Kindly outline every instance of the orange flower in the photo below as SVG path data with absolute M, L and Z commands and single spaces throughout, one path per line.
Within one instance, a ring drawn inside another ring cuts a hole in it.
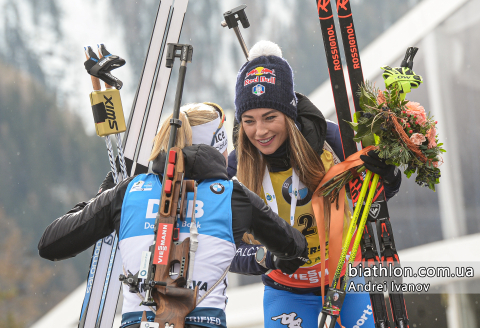
M 385 96 L 382 91 L 379 90 L 378 94 L 377 99 L 378 104 L 386 103 L 386 99 Z
M 422 106 L 418 103 L 409 101 L 406 105 L 406 113 L 409 114 L 413 115 L 416 119 L 416 123 L 422 125 L 420 126 L 425 126 L 427 119 L 424 107 Z
M 433 148 L 437 146 L 435 138 L 436 136 L 436 128 L 434 127 L 432 127 L 427 131 L 426 136 L 429 142 L 428 145 L 428 149 Z
M 425 143 L 426 139 L 424 135 L 419 133 L 414 133 L 410 138 L 411 141 L 416 145 L 421 145 L 424 141 Z

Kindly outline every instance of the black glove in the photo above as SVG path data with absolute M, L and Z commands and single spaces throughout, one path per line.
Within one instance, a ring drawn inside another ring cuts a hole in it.
M 113 188 L 116 185 L 113 178 L 113 174 L 112 171 L 109 171 L 99 188 L 98 192 L 97 192 L 96 196 L 100 195 L 103 191 Z
M 375 150 L 372 150 L 367 153 L 369 156 L 361 155 L 360 158 L 364 163 L 366 168 L 370 171 L 379 175 L 383 180 L 385 184 L 390 185 L 396 185 L 401 177 L 400 170 L 394 165 L 389 165 L 385 163 L 386 160 L 380 158 Z
M 121 89 L 123 85 L 122 81 L 121 81 L 110 73 L 113 70 L 122 66 L 126 63 L 124 59 L 120 57 L 115 55 L 111 55 L 106 49 L 102 43 L 99 47 L 103 57 L 100 60 L 90 46 L 87 49 L 89 59 L 86 61 L 84 63 L 85 68 L 89 74 L 98 78 L 119 90 Z
M 309 261 L 308 256 L 308 248 L 305 248 L 304 251 L 301 256 L 291 260 L 287 260 L 276 258 L 275 256 L 272 258 L 275 268 L 280 270 L 284 273 L 289 275 L 294 273 L 299 267 L 303 265 Z

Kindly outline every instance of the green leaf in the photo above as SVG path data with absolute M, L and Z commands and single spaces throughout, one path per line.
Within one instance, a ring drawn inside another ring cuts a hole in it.
M 381 129 L 382 121 L 384 120 L 376 120 L 372 127 L 371 128 L 371 132 L 375 134 L 379 134 L 381 130 L 380 127 Z
M 360 112 L 355 112 L 353 116 L 353 122 L 359 122 L 360 118 L 361 119 L 364 112 L 358 111 Z
M 366 136 L 357 142 L 362 142 L 363 147 L 367 147 L 370 146 L 375 145 L 375 139 L 373 134 L 371 134 Z
M 416 170 L 407 170 L 404 172 L 408 179 L 409 178 L 410 178 L 415 171 Z
M 371 93 L 370 95 L 366 89 L 367 88 L 361 88 L 360 95 L 360 104 L 363 105 L 371 106 L 373 107 L 377 105 L 376 102 L 376 98 L 374 101 L 372 98 Z M 363 106 L 362 107 L 363 109 Z
M 358 131 L 358 127 L 359 123 L 350 122 L 350 121 L 345 120 L 343 121 L 347 122 L 354 131 Z
M 372 133 L 369 127 L 364 125 L 360 125 L 359 124 L 357 133 L 355 136 L 356 139 L 359 139 L 359 141 L 366 136 Z

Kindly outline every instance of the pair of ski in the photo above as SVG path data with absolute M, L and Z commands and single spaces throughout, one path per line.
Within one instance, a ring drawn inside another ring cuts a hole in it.
M 361 239 L 362 261 L 365 267 L 381 263 L 385 266 L 389 264 L 396 266 L 400 265 L 394 241 L 382 182 L 378 183 L 378 175 L 375 174 L 370 188 L 361 222 L 366 226 L 358 225 L 357 234 L 363 232 Z M 332 6 L 330 0 L 316 0 L 318 13 L 324 44 L 342 143 L 345 159 L 357 151 L 357 146 L 353 139 L 354 133 L 347 121 L 352 121 L 348 97 L 336 31 Z M 343 41 L 343 47 L 350 79 L 350 83 L 355 111 L 361 111 L 359 103 L 359 88 L 363 82 L 363 74 L 350 4 L 348 0 L 336 0 L 336 8 Z M 393 326 L 390 325 L 383 293 L 370 293 L 375 325 L 375 327 L 387 327 L 408 328 L 408 318 L 404 299 L 402 294 L 389 294 L 390 304 L 393 316 Z M 359 216 L 360 210 L 363 206 L 363 199 L 372 174 L 368 171 L 363 183 L 359 177 L 349 183 L 350 192 L 354 206 L 354 218 Z M 333 314 L 324 306 L 319 327 L 323 328 L 327 314 L 331 318 L 329 327 L 334 328 L 338 314 Z M 381 258 L 379 257 L 373 233 L 372 221 L 376 221 L 376 226 L 378 237 Z M 361 238 L 357 238 L 350 259 L 353 260 Z M 336 288 L 336 280 L 332 283 L 332 287 Z M 348 280 L 348 275 L 343 279 Z
M 123 143 L 117 139 L 119 147 L 119 158 L 121 167 L 121 151 L 123 147 L 126 166 L 126 171 L 122 171 L 122 177 L 118 177 L 118 182 L 129 176 L 148 172 L 148 160 L 152 147 L 152 141 L 157 132 L 163 107 L 172 68 L 165 67 L 167 43 L 178 43 L 188 3 L 188 0 L 162 0 L 159 4 L 147 54 L 124 136 Z M 118 278 L 122 271 L 122 263 L 117 247 L 118 241 L 115 232 L 95 244 L 90 265 L 85 296 L 82 306 L 78 328 L 112 328 L 120 292 L 121 284 Z M 110 146 L 109 153 L 111 164 L 113 160 L 113 154 Z

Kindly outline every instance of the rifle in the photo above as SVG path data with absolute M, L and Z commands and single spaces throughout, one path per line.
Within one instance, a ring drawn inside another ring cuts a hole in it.
M 154 244 L 150 246 L 149 265 L 147 269 L 145 283 L 146 295 L 140 305 L 156 307 L 154 325 L 148 323 L 148 327 L 171 327 L 180 328 L 184 327 L 185 317 L 195 308 L 198 289 L 188 289 L 187 278 L 192 276 L 193 268 L 191 267 L 196 249 L 196 226 L 194 216 L 194 209 L 192 214 L 191 237 L 179 242 L 179 228 L 176 228 L 178 218 L 183 221 L 186 217 L 187 200 L 186 192 L 194 192 L 194 204 L 196 199 L 196 183 L 192 180 L 184 182 L 184 160 L 182 150 L 175 146 L 176 132 L 182 123 L 179 119 L 180 106 L 185 78 L 187 62 L 192 62 L 193 46 L 184 44 L 168 44 L 166 66 L 172 69 L 175 58 L 179 57 L 181 62 L 174 106 L 173 116 L 170 122 L 171 127 L 167 151 L 159 210 L 156 219 L 154 229 Z M 147 327 L 146 313 L 144 310 L 141 327 Z M 174 264 L 179 264 L 179 271 L 175 273 Z M 146 273 L 140 267 L 140 276 Z

